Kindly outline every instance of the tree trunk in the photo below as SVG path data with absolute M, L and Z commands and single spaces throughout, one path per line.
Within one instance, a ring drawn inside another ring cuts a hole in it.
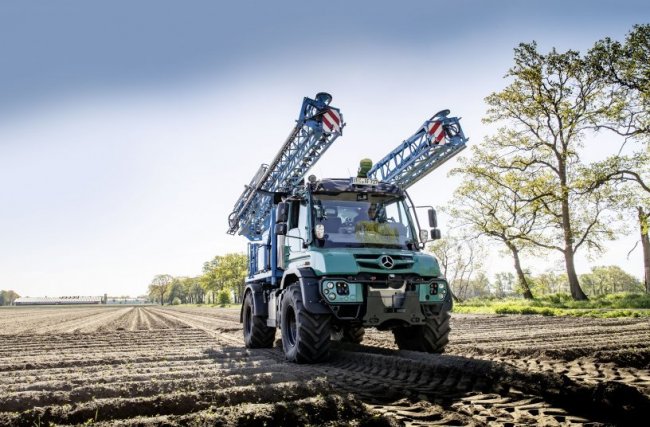
M 574 253 L 570 250 L 565 250 L 564 254 L 565 256 L 565 262 L 571 295 L 574 300 L 588 300 L 587 296 L 580 287 L 578 278 L 577 274 L 575 270 L 574 259 Z
M 507 243 L 512 252 L 514 260 L 514 264 L 518 279 L 521 287 L 523 291 L 523 295 L 525 299 L 535 299 L 531 291 L 521 265 L 518 250 L 513 244 Z
M 638 214 L 640 229 L 641 239 L 643 252 L 644 268 L 644 281 L 645 289 L 646 293 L 650 293 L 650 242 L 648 222 L 648 218 L 650 213 L 644 211 L 643 207 L 639 206 L 638 208 Z
M 565 265 L 568 278 L 571 296 L 575 300 L 588 300 L 588 298 L 580 286 L 578 277 L 575 270 L 573 240 L 574 237 L 571 225 L 568 186 L 567 188 L 566 165 L 565 157 L 558 156 L 559 175 L 561 186 L 561 209 L 562 223 L 564 234 L 564 249 Z
M 450 289 L 451 294 L 452 298 L 453 301 L 458 303 L 462 303 L 463 301 L 462 299 L 458 297 L 454 291 Z

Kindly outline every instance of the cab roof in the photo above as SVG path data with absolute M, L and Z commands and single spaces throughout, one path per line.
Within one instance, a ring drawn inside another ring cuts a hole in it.
M 346 192 L 369 193 L 391 194 L 398 195 L 402 195 L 403 191 L 398 186 L 394 184 L 378 181 L 374 184 L 359 184 L 355 183 L 353 178 L 324 178 L 308 184 L 310 191 L 314 193 L 337 193 Z

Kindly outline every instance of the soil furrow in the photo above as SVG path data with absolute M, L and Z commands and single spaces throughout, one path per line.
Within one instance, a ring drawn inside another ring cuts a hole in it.
M 108 425 L 166 425 L 209 424 L 234 425 L 242 421 L 288 424 L 322 423 L 347 424 L 346 420 L 372 419 L 372 414 L 381 414 L 380 425 L 490 425 L 628 424 L 650 415 L 650 343 L 650 322 L 646 319 L 545 318 L 541 316 L 493 316 L 453 315 L 453 330 L 447 355 L 434 355 L 396 350 L 391 332 L 367 330 L 363 345 L 333 344 L 330 362 L 314 365 L 287 364 L 279 340 L 272 349 L 245 350 L 238 310 L 203 307 L 121 307 L 20 308 L 0 312 L 0 425 L 79 424 L 91 421 Z M 15 313 L 17 322 L 1 323 Z

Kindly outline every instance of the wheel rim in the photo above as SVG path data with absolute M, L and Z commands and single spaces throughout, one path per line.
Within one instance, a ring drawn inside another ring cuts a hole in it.
M 296 320 L 295 313 L 292 307 L 288 307 L 286 314 L 286 333 L 290 346 L 295 346 L 297 337 L 297 324 Z

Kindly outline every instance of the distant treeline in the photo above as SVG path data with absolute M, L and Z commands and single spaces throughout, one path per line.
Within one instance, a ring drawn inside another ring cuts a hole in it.
M 20 297 L 21 296 L 14 291 L 12 290 L 0 290 L 0 306 L 5 306 L 12 305 L 14 301 Z
M 194 277 L 174 276 L 167 274 L 159 274 L 154 277 L 148 288 L 148 295 L 151 300 L 163 304 L 180 304 L 184 303 L 197 304 L 207 303 L 225 305 L 233 302 L 240 303 L 245 286 L 245 280 L 247 269 L 247 258 L 245 254 L 231 253 L 221 256 L 216 256 L 211 260 L 204 263 L 202 275 Z

